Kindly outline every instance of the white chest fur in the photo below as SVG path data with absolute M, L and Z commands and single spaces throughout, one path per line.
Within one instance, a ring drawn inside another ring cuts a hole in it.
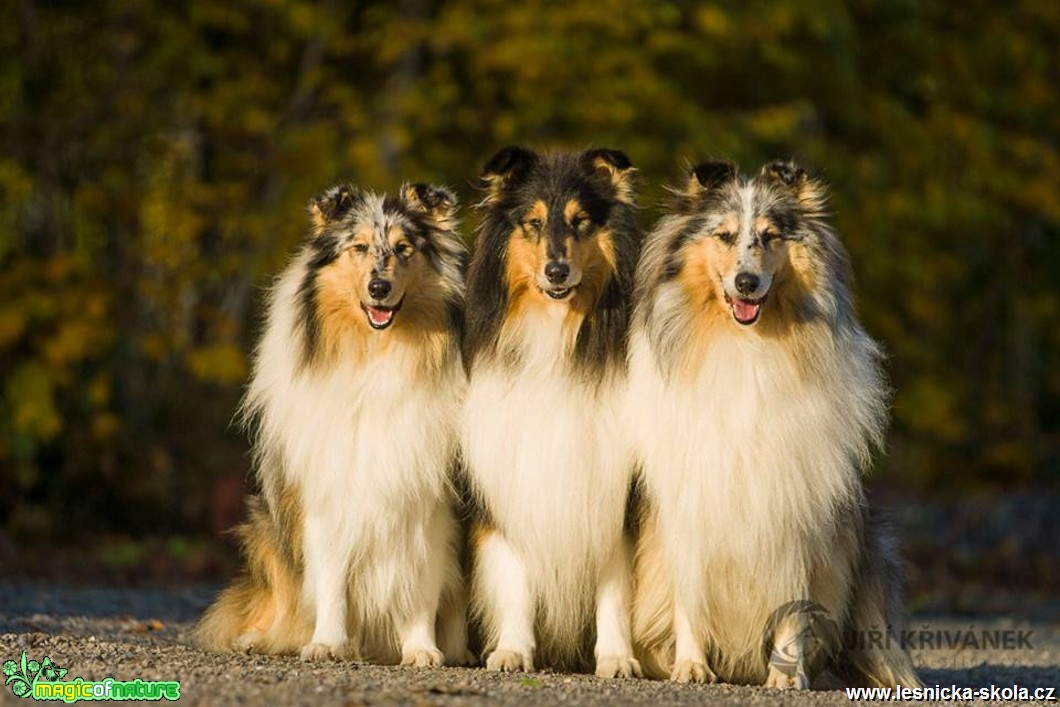
M 398 352 L 368 360 L 356 371 L 339 368 L 325 375 L 306 377 L 294 383 L 284 401 L 274 412 L 279 430 L 283 430 L 287 478 L 303 490 L 305 504 L 316 507 L 341 502 L 353 515 L 351 506 L 361 507 L 361 515 L 375 521 L 375 516 L 406 504 L 438 498 L 443 489 L 448 460 L 453 457 L 455 424 L 459 403 L 455 373 L 450 373 L 451 381 L 410 381 L 408 364 Z
M 569 371 L 559 325 L 547 316 L 538 321 L 523 322 L 518 365 L 510 370 L 498 363 L 479 363 L 473 373 L 463 422 L 464 451 L 473 483 L 503 535 L 524 560 L 532 578 L 550 576 L 583 577 L 607 558 L 621 537 L 631 467 L 630 448 L 619 425 L 622 399 L 621 379 L 594 386 L 579 380 Z
M 859 489 L 857 462 L 866 445 L 866 419 L 872 415 L 859 404 L 859 389 L 877 390 L 878 380 L 858 381 L 860 369 L 837 359 L 828 376 L 808 375 L 780 344 L 755 337 L 728 337 L 713 345 L 696 376 L 665 379 L 643 337 L 634 339 L 627 421 L 636 439 L 645 479 L 655 504 L 677 594 L 692 611 L 725 616 L 727 621 L 711 628 L 719 640 L 748 641 L 760 634 L 764 616 L 785 602 L 806 596 L 812 566 L 826 555 L 838 506 L 854 501 Z

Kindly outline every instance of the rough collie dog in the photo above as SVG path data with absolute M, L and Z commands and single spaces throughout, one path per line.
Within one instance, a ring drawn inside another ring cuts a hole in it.
M 908 657 L 896 641 L 900 618 L 898 555 L 880 525 L 869 517 L 860 477 L 885 432 L 888 393 L 880 369 L 880 350 L 859 325 L 851 298 L 848 258 L 825 218 L 825 187 L 792 163 L 769 163 L 753 178 L 741 177 L 732 163 L 714 162 L 694 167 L 687 188 L 648 237 L 637 273 L 637 303 L 631 335 L 630 411 L 646 493 L 646 511 L 640 517 L 635 579 L 634 640 L 649 672 L 683 682 L 725 681 L 805 688 L 828 660 L 846 681 L 909 686 L 919 684 Z
M 460 411 L 466 384 L 459 352 L 467 250 L 455 231 L 455 197 L 445 189 L 418 184 L 403 188 L 398 196 L 380 196 L 343 185 L 331 189 L 310 203 L 310 239 L 275 283 L 243 410 L 254 429 L 256 473 L 263 492 L 251 500 L 249 521 L 240 528 L 247 561 L 246 574 L 224 591 L 205 615 L 196 633 L 200 645 L 217 650 L 253 650 L 271 653 L 299 652 L 303 660 L 346 657 L 433 667 L 447 660 L 464 661 L 466 644 L 451 478 Z
M 601 149 L 575 154 L 544 155 L 510 146 L 489 159 L 481 179 L 487 195 L 481 205 L 483 216 L 468 276 L 468 303 L 464 358 L 470 378 L 464 425 L 464 455 L 477 506 L 471 534 L 473 609 L 482 626 L 489 670 L 531 671 L 536 663 L 562 669 L 587 670 L 594 632 L 597 675 L 628 676 L 641 672 L 631 651 L 629 621 L 630 549 L 624 535 L 624 517 L 631 478 L 630 446 L 624 442 L 619 424 L 625 376 L 627 326 L 639 237 L 635 216 L 635 170 L 623 152 Z

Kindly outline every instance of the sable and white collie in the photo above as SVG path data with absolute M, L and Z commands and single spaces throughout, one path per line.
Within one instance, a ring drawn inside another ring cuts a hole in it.
M 629 620 L 630 547 L 624 534 L 625 509 L 632 476 L 630 450 L 619 423 L 626 378 L 626 336 L 640 232 L 635 220 L 635 169 L 622 151 L 597 149 L 575 154 L 544 154 L 509 146 L 489 159 L 481 178 L 485 192 L 479 233 L 469 269 L 464 361 L 470 378 L 463 433 L 463 451 L 476 506 L 471 535 L 473 612 L 483 628 L 488 670 L 531 671 L 535 664 L 574 670 L 589 670 L 594 633 L 597 676 L 629 676 L 641 672 L 631 650 Z
M 731 162 L 711 162 L 694 167 L 686 189 L 647 238 L 637 274 L 637 304 L 632 325 L 629 411 L 646 493 L 639 520 L 634 607 L 634 640 L 648 673 L 682 682 L 723 681 L 805 688 L 830 660 L 835 674 L 851 683 L 919 685 L 909 658 L 896 641 L 901 620 L 898 554 L 880 524 L 870 517 L 860 477 L 884 436 L 889 395 L 880 368 L 881 351 L 857 321 L 850 289 L 851 275 L 845 250 L 827 222 L 825 187 L 792 163 L 769 163 L 753 178 L 742 177 Z
M 455 230 L 455 196 L 446 189 L 418 184 L 404 187 L 397 196 L 381 196 L 344 185 L 330 189 L 310 203 L 311 236 L 272 288 L 263 338 L 259 345 L 242 413 L 254 429 L 255 470 L 263 493 L 251 499 L 248 522 L 240 528 L 247 563 L 246 572 L 219 596 L 196 630 L 199 644 L 215 650 L 252 650 L 270 653 L 300 653 L 302 660 L 347 657 L 425 667 L 466 660 L 465 608 L 451 474 L 457 455 L 458 424 L 466 386 L 459 350 L 467 250 Z

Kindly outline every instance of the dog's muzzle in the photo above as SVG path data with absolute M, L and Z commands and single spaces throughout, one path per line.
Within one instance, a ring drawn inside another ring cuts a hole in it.
M 544 273 L 547 286 L 541 288 L 546 295 L 555 300 L 561 300 L 569 296 L 578 284 L 569 282 L 571 275 L 571 269 L 568 263 L 561 261 L 551 261 L 544 267 Z

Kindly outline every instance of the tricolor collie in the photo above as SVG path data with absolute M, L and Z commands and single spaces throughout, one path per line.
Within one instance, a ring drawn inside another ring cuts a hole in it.
M 470 378 L 464 425 L 464 455 L 478 510 L 471 533 L 473 608 L 483 627 L 488 670 L 531 671 L 535 664 L 561 669 L 588 670 L 595 632 L 595 671 L 601 676 L 628 676 L 639 672 L 629 641 L 629 551 L 624 535 L 624 515 L 631 476 L 630 452 L 618 424 L 625 373 L 627 325 L 639 237 L 635 219 L 634 169 L 623 152 L 599 149 L 576 154 L 543 155 L 514 146 L 498 152 L 485 166 L 483 216 L 468 276 L 468 304 L 464 359 Z
M 454 442 L 466 384 L 459 353 L 466 248 L 455 232 L 455 197 L 445 189 L 412 184 L 395 196 L 379 196 L 347 186 L 335 187 L 310 203 L 311 237 L 272 288 L 264 334 L 259 346 L 243 409 L 255 432 L 255 463 L 262 494 L 251 501 L 249 521 L 240 528 L 247 562 L 246 573 L 219 596 L 198 627 L 199 644 L 214 649 L 300 654 L 303 660 L 345 657 L 429 667 L 466 658 L 458 542 L 450 475 L 457 451 Z
M 753 178 L 742 177 L 730 162 L 697 165 L 672 208 L 646 240 L 637 275 L 637 303 L 631 337 L 630 411 L 648 501 L 639 526 L 633 636 L 649 672 L 683 682 L 723 681 L 805 688 L 831 659 L 834 673 L 852 683 L 919 685 L 909 659 L 897 642 L 900 616 L 898 555 L 880 525 L 869 516 L 860 477 L 885 432 L 888 393 L 880 369 L 880 350 L 858 323 L 852 301 L 848 258 L 825 217 L 825 187 L 792 163 L 771 163 Z M 889 641 L 868 640 L 890 627 Z

